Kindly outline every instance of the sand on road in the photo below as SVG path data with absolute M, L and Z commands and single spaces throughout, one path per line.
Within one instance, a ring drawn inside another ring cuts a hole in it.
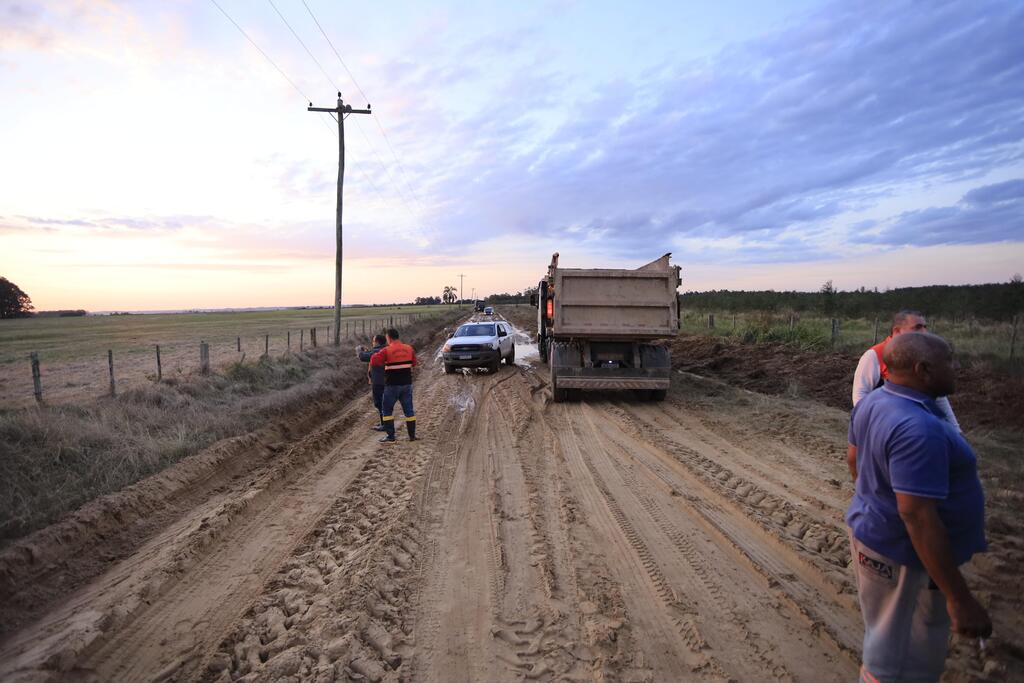
M 369 428 L 376 416 L 367 398 L 340 407 L 334 417 L 291 439 L 243 472 L 197 482 L 193 498 L 123 557 L 0 641 L 0 677 L 4 680 L 167 681 L 503 681 L 524 680 L 637 681 L 840 681 L 856 679 L 861 630 L 842 514 L 851 492 L 843 457 L 846 413 L 819 404 L 772 399 L 691 375 L 677 374 L 665 403 L 644 402 L 632 393 L 595 393 L 567 403 L 551 404 L 544 369 L 524 342 L 516 364 L 494 372 L 444 373 L 435 359 L 439 338 L 419 354 L 428 361 L 418 370 L 415 389 L 420 441 L 384 445 Z

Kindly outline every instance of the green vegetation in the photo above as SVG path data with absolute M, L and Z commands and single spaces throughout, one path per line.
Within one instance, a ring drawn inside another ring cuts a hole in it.
M 877 338 L 875 332 L 875 318 L 839 318 L 838 334 L 834 346 L 831 337 L 831 319 L 822 315 L 764 311 L 731 312 L 720 310 L 716 312 L 684 310 L 680 330 L 692 333 L 735 337 L 749 343 L 772 342 L 791 344 L 801 349 L 822 351 L 833 350 L 859 354 L 873 344 L 885 338 L 889 334 L 890 319 L 888 315 L 878 318 Z M 944 337 L 953 344 L 960 359 L 975 363 L 986 362 L 1002 367 L 1008 364 L 1013 325 L 1007 321 L 981 321 L 971 318 L 956 320 L 932 316 L 929 320 L 931 331 Z M 1014 367 L 1019 368 L 1024 342 L 1024 329 L 1018 329 Z M 708 315 L 715 315 L 714 329 L 708 327 Z
M 37 351 L 43 364 L 89 358 L 105 358 L 107 349 L 112 349 L 119 360 L 131 360 L 133 356 L 149 358 L 156 343 L 166 348 L 185 345 L 197 347 L 200 340 L 214 344 L 231 345 L 239 335 L 244 340 L 262 339 L 269 334 L 279 347 L 288 330 L 292 332 L 297 350 L 299 331 L 315 327 L 319 328 L 319 335 L 326 335 L 324 328 L 333 325 L 333 309 L 300 309 L 294 310 L 167 314 L 141 314 L 79 317 L 25 318 L 0 322 L 0 364 L 24 363 L 30 352 Z M 408 324 L 412 320 L 451 311 L 451 306 L 405 306 L 344 308 L 342 312 L 342 335 L 346 337 L 345 328 L 347 322 L 350 335 L 365 328 L 369 334 L 393 320 L 396 325 Z M 325 336 L 319 336 L 320 345 L 325 343 Z
M 167 377 L 163 382 L 146 382 L 108 397 L 71 404 L 44 404 L 25 409 L 0 410 L 0 545 L 52 522 L 91 499 L 121 489 L 227 437 L 244 434 L 286 417 L 296 426 L 303 415 L 336 411 L 340 402 L 366 391 L 365 364 L 358 362 L 349 345 L 338 350 L 330 347 L 230 364 L 220 372 Z M 463 314 L 455 307 L 445 307 L 445 311 L 404 328 L 403 337 L 415 346 L 425 344 L 440 328 Z M 127 316 L 116 319 L 89 319 L 129 326 L 133 320 L 177 316 Z M 296 316 L 278 311 L 271 318 L 298 324 Z M 110 332 L 101 326 L 95 332 L 98 338 Z M 220 320 L 228 317 L 246 314 L 212 314 Z
M 857 318 L 871 320 L 876 317 L 887 318 L 898 310 L 905 308 L 922 310 L 930 319 L 966 320 L 973 318 L 984 320 L 1008 321 L 1024 312 L 1024 278 L 1016 274 L 1009 282 L 997 284 L 898 288 L 881 292 L 863 288 L 849 292 L 836 290 L 830 281 L 824 284 L 818 292 L 774 291 L 741 291 L 719 290 L 704 292 L 688 292 L 680 296 L 683 310 L 707 312 L 740 312 L 763 311 L 772 313 L 813 312 L 825 316 L 849 319 Z

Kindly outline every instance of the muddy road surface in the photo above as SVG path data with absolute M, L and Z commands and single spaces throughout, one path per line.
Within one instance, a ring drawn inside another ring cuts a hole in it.
M 444 375 L 435 344 L 422 350 L 415 389 L 420 439 L 380 445 L 369 398 L 353 400 L 329 419 L 268 448 L 266 457 L 243 471 L 207 473 L 132 549 L 76 588 L 63 593 L 54 576 L 79 558 L 54 560 L 45 573 L 58 600 L 6 633 L 0 645 L 0 680 L 153 681 L 836 681 L 856 679 L 861 631 L 842 516 L 851 492 L 843 463 L 846 413 L 814 403 L 766 397 L 680 372 L 665 403 L 648 403 L 629 393 L 591 394 L 576 402 L 550 404 L 544 367 L 523 343 L 516 362 L 494 374 L 473 371 Z M 99 555 L 114 527 L 81 555 Z

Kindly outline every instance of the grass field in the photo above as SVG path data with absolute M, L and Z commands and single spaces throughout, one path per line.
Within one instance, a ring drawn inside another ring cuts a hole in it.
M 715 329 L 708 328 L 708 312 L 684 312 L 681 329 L 687 332 L 712 335 L 735 336 L 751 341 L 776 341 L 793 343 L 804 348 L 822 350 L 833 348 L 831 337 L 831 322 L 829 318 L 803 315 L 796 318 L 790 329 L 790 313 L 750 312 L 735 313 L 725 312 L 715 313 Z M 977 362 L 985 361 L 1005 364 L 1009 361 L 1013 327 L 1009 322 L 970 320 L 958 321 L 929 319 L 930 331 L 947 339 L 954 347 L 959 357 Z M 840 319 L 838 335 L 834 346 L 834 350 L 859 353 L 887 336 L 891 321 L 879 318 L 876 337 L 874 319 Z M 1015 356 L 1018 364 L 1022 353 L 1024 330 L 1018 329 Z
M 288 333 L 291 332 L 291 351 L 299 351 L 301 333 L 303 346 L 309 346 L 309 329 L 316 326 L 319 345 L 327 344 L 327 332 L 333 323 L 333 309 L 303 310 L 94 316 L 67 318 L 31 318 L 0 321 L 0 407 L 24 406 L 34 402 L 29 354 L 36 351 L 40 359 L 44 396 L 46 401 L 67 402 L 104 395 L 109 385 L 107 350 L 113 351 L 118 388 L 132 386 L 156 375 L 155 345 L 160 345 L 164 378 L 184 375 L 198 370 L 200 340 L 210 344 L 211 365 L 218 368 L 243 358 L 254 360 L 263 355 L 268 334 L 270 355 L 279 355 L 288 351 Z M 363 333 L 372 334 L 392 323 L 400 328 L 416 320 L 451 310 L 452 306 L 398 306 L 343 309 L 342 338 L 354 338 Z M 236 344 L 241 338 L 241 352 Z

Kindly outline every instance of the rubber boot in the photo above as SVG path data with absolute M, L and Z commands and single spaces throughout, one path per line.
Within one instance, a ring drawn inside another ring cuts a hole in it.
M 396 441 L 394 425 L 394 420 L 386 420 L 384 423 L 385 432 L 386 432 L 385 436 L 380 439 L 380 443 L 393 443 Z
M 410 442 L 416 440 L 416 423 L 415 419 L 409 420 L 411 419 L 407 418 L 406 423 L 407 430 Z

